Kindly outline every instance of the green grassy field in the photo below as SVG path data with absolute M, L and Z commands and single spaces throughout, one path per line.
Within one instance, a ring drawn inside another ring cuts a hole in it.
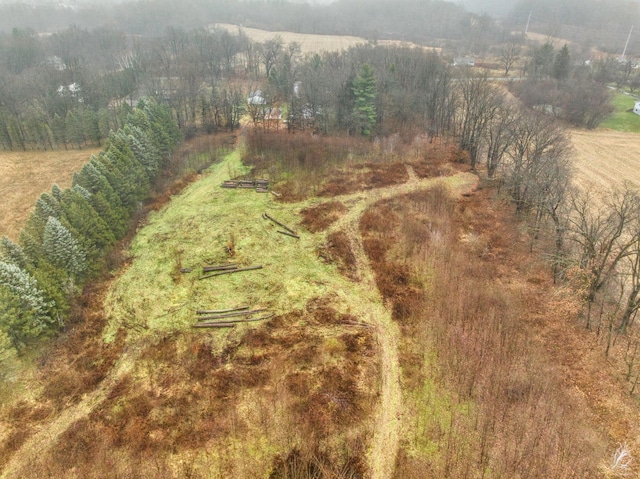
M 634 97 L 620 93 L 617 93 L 612 100 L 612 104 L 615 109 L 611 116 L 601 124 L 601 127 L 623 132 L 632 132 L 636 133 L 640 132 L 640 115 L 637 115 L 630 111 L 633 108 L 635 101 Z

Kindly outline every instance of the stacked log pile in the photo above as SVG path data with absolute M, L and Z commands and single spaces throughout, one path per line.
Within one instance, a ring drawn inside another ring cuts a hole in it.
M 198 317 L 197 323 L 192 326 L 194 328 L 235 328 L 239 323 L 243 323 L 263 321 L 269 319 L 274 316 L 274 313 L 270 313 L 265 309 L 259 308 L 253 309 L 249 306 L 239 306 L 239 307 L 215 310 L 197 310 L 196 313 Z M 266 313 L 258 317 L 252 317 L 258 313 Z
M 227 188 L 234 189 L 238 188 L 245 189 L 255 189 L 256 192 L 263 193 L 269 193 L 269 181 L 265 179 L 258 179 L 256 180 L 225 180 L 221 185 L 222 188 Z

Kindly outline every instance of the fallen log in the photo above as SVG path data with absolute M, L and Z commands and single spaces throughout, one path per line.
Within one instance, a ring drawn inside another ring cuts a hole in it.
M 271 193 L 274 197 L 279 198 L 283 195 L 282 194 L 274 191 L 271 191 Z
M 271 221 L 280 226 L 292 234 L 297 235 L 297 232 L 284 224 L 275 219 L 266 213 L 263 213 L 263 218 L 271 220 Z
M 268 189 L 262 188 L 256 188 L 255 192 L 256 191 L 258 193 L 268 193 L 269 191 Z
M 203 266 L 202 270 L 206 273 L 207 272 L 218 271 L 233 270 L 238 268 L 239 267 L 235 264 L 230 264 L 226 265 L 208 266 Z
M 202 316 L 198 318 L 199 322 L 212 320 L 219 319 L 224 319 L 233 317 L 248 316 L 260 312 L 267 311 L 264 309 L 257 309 L 255 310 L 245 311 L 231 312 L 223 314 L 219 314 L 208 316 Z
M 371 328 L 371 325 L 366 323 L 351 321 L 344 321 L 339 324 L 341 324 L 351 326 L 356 326 L 368 328 Z
M 256 266 L 248 267 L 244 268 L 232 269 L 234 270 L 221 271 L 202 276 L 198 278 L 200 280 L 209 278 L 219 276 L 226 274 L 230 274 L 240 272 L 255 270 L 262 269 L 262 265 L 258 265 Z
M 292 237 L 298 239 L 300 239 L 300 237 L 299 235 L 290 233 L 286 231 L 283 231 L 277 230 L 278 233 Z
M 200 315 L 207 314 L 220 314 L 245 310 L 247 310 L 251 307 L 247 305 L 248 306 L 242 306 L 234 308 L 225 309 L 219 310 L 198 310 L 197 309 L 196 314 Z
M 198 324 L 192 325 L 192 328 L 233 328 L 237 327 L 235 323 L 218 323 L 212 324 L 214 323 L 210 324 Z
M 259 318 L 242 318 L 227 320 L 223 322 L 218 322 L 212 321 L 200 322 L 196 325 L 206 325 L 229 324 L 234 324 L 250 322 L 256 322 L 266 320 L 271 318 L 276 315 L 273 313 L 271 313 L 266 315 Z

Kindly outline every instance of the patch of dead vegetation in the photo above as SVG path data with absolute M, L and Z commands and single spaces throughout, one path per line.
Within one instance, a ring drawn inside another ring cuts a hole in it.
M 445 142 L 438 138 L 428 139 L 417 137 L 413 142 L 411 155 L 412 159 L 408 162 L 412 167 L 418 177 L 422 179 L 443 176 L 449 176 L 457 171 L 469 171 L 469 156 L 467 152 L 460 149 L 457 145 Z
M 122 377 L 99 406 L 87 417 L 76 422 L 58 439 L 57 443 L 25 477 L 41 477 L 47 474 L 57 477 L 95 477 L 95 471 L 111 471 L 135 464 L 138 471 L 159 467 L 158 478 L 170 477 L 169 457 L 178 454 L 191 454 L 211 448 L 221 451 L 236 441 L 245 441 L 248 436 L 263 435 L 278 437 L 277 431 L 288 431 L 287 437 L 301 440 L 298 450 L 338 469 L 346 465 L 355 471 L 363 466 L 364 453 L 353 448 L 347 460 L 341 456 L 345 445 L 336 448 L 346 437 L 350 441 L 367 431 L 366 425 L 375 403 L 377 370 L 376 345 L 371 330 L 351 326 L 358 318 L 339 311 L 330 297 L 310 300 L 305 309 L 280 315 L 257 327 L 230 333 L 221 349 L 209 334 L 178 332 L 157 338 L 142 351 L 132 372 Z M 287 457 L 281 462 L 274 460 L 273 477 L 278 477 Z M 16 435 L 9 446 L 15 451 L 24 439 Z M 249 402 L 253 397 L 261 397 L 260 403 Z M 118 457 L 117 466 L 110 464 L 114 457 Z M 362 432 L 345 434 L 352 429 Z
M 322 246 L 318 252 L 319 257 L 328 264 L 336 263 L 338 267 L 338 271 L 345 276 L 353 281 L 359 281 L 360 279 L 357 269 L 356 258 L 353 252 L 350 240 L 347 234 L 343 231 L 335 231 L 328 235 L 326 243 Z
M 392 186 L 404 183 L 409 179 L 408 174 L 403 162 L 396 161 L 388 164 L 367 162 L 362 164 L 355 165 L 350 169 L 336 169 L 329 173 L 328 178 L 321 189 L 318 192 L 318 196 L 327 197 L 333 197 L 372 189 Z
M 326 479 L 338 478 L 361 479 L 367 477 L 367 467 L 363 460 L 365 453 L 362 442 L 358 442 L 349 446 L 338 461 L 328 457 L 322 451 L 302 452 L 296 447 L 286 455 L 278 456 L 274 462 L 273 470 L 269 477 L 271 479 L 309 478 Z
M 324 230 L 343 216 L 347 211 L 346 207 L 343 203 L 336 201 L 329 201 L 312 207 L 306 208 L 301 211 L 303 218 L 301 224 L 307 228 L 311 233 L 316 233 Z

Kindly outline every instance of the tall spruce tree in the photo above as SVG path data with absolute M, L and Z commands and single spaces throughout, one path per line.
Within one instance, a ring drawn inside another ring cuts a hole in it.
M 22 347 L 31 339 L 40 337 L 54 330 L 56 326 L 56 322 L 50 315 L 51 304 L 47 301 L 36 280 L 25 271 L 13 264 L 0 261 L 0 289 L 4 305 L 0 311 L 0 329 L 6 332 L 14 346 L 18 349 Z
M 87 266 L 93 271 L 99 268 L 98 262 L 108 252 L 115 242 L 115 237 L 106 223 L 93 208 L 89 200 L 82 194 L 82 190 L 88 192 L 79 186 L 65 191 L 61 204 L 64 214 L 65 224 L 80 244 L 86 256 Z
M 358 74 L 352 83 L 352 88 L 355 99 L 355 104 L 353 114 L 356 127 L 362 135 L 369 136 L 376 124 L 377 118 L 376 107 L 377 91 L 375 78 L 373 68 L 367 64 L 363 64 Z
M 49 263 L 67 272 L 69 276 L 75 279 L 81 277 L 87 268 L 86 257 L 80 245 L 68 229 L 63 226 L 56 218 L 50 217 L 46 224 L 42 246 L 45 255 Z

